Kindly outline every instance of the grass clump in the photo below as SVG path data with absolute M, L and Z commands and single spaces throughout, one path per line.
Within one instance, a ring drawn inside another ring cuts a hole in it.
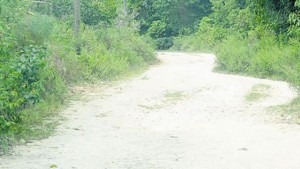
M 167 102 L 175 102 L 183 100 L 186 96 L 182 91 L 168 91 L 164 94 L 164 98 L 165 97 Z
M 287 104 L 271 107 L 270 111 L 277 113 L 279 113 L 283 118 L 289 122 L 300 124 L 300 97 L 298 96 L 289 103 Z
M 143 108 L 149 112 L 161 109 L 165 107 L 173 105 L 180 101 L 184 100 L 187 96 L 183 91 L 167 91 L 162 95 L 164 96 L 156 99 L 155 98 L 156 103 L 150 104 L 144 105 L 146 104 L 139 104 L 138 106 L 142 108 Z
M 245 100 L 248 102 L 256 102 L 266 98 L 270 96 L 267 92 L 267 90 L 271 88 L 271 86 L 270 85 L 260 84 L 256 84 L 258 85 L 254 85 L 251 89 L 245 96 Z

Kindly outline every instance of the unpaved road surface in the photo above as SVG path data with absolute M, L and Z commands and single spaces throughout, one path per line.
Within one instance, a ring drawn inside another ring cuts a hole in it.
M 151 68 L 140 76 L 103 89 L 95 87 L 86 92 L 85 99 L 73 102 L 62 114 L 69 119 L 59 126 L 55 135 L 47 139 L 16 147 L 13 155 L 0 158 L 0 169 L 46 169 L 50 167 L 64 169 L 300 169 L 300 127 L 296 125 L 285 124 L 273 118 L 265 109 L 271 106 L 286 103 L 296 96 L 286 83 L 238 76 L 213 73 L 214 57 L 210 54 L 158 53 L 162 63 Z M 268 97 L 250 102 L 244 99 L 254 85 L 261 85 L 270 86 L 266 90 Z

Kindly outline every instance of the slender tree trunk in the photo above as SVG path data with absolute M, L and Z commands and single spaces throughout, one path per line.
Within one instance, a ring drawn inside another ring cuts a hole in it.
M 76 49 L 76 52 L 79 56 L 81 53 L 81 46 L 80 29 L 80 19 L 81 21 L 80 16 L 80 0 L 74 0 L 74 31 L 76 43 L 75 45 Z
M 127 0 L 123 0 L 124 10 L 124 14 L 126 18 L 127 15 Z

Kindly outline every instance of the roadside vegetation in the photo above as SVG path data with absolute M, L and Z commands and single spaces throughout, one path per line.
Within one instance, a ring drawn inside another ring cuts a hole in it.
M 68 87 L 82 82 L 89 82 L 97 80 L 112 80 L 131 72 L 145 68 L 156 61 L 154 49 L 161 50 L 167 49 L 189 51 L 214 52 L 217 56 L 218 70 L 234 73 L 245 74 L 263 78 L 270 78 L 287 81 L 298 89 L 300 84 L 300 0 L 203 0 L 199 1 L 191 0 L 126 0 L 122 1 L 108 0 L 81 0 L 81 19 L 75 30 L 80 29 L 80 35 L 73 30 L 76 17 L 73 11 L 73 3 L 80 0 L 22 0 L 0 0 L 0 152 L 7 152 L 12 144 L 28 142 L 32 139 L 46 138 L 53 130 L 60 120 L 52 120 L 59 116 L 54 113 L 66 100 Z M 290 104 L 288 109 L 283 108 L 282 111 L 294 110 L 292 114 L 299 117 L 299 97 Z M 179 99 L 183 96 L 179 93 L 168 93 L 166 97 Z M 261 96 L 248 96 L 256 99 Z
M 259 0 L 211 0 L 211 12 L 200 20 L 197 31 L 189 35 L 182 35 L 175 38 L 173 50 L 211 52 L 216 54 L 217 58 L 217 66 L 216 70 L 239 74 L 245 74 L 261 78 L 270 78 L 278 80 L 283 80 L 288 82 L 298 90 L 300 86 L 300 0 L 267 0 L 263 1 Z M 289 104 L 281 107 L 282 114 L 291 115 L 299 118 L 300 112 L 299 105 L 299 97 Z M 247 96 L 247 100 L 257 99 L 262 96 L 253 93 Z
M 208 15 L 211 11 L 211 5 L 210 0 L 203 0 L 199 1 L 193 0 L 128 0 L 128 8 L 132 11 L 134 15 L 136 20 L 140 23 L 140 28 L 139 30 L 140 34 L 149 36 L 154 40 L 154 44 L 157 50 L 166 50 L 170 48 L 174 45 L 174 38 L 178 36 L 187 35 L 194 33 L 197 29 L 200 19 Z
M 268 93 L 268 89 L 272 88 L 271 87 L 271 86 L 263 84 L 257 84 L 259 85 L 254 85 L 248 93 L 246 94 L 245 99 L 246 101 L 251 103 L 254 102 L 260 101 L 270 96 Z
M 300 124 L 300 97 L 296 97 L 298 98 L 293 99 L 290 103 L 282 105 L 271 107 L 270 110 L 271 111 L 278 114 L 282 116 L 284 120 L 290 123 L 295 123 Z
M 68 88 L 71 85 L 98 80 L 111 80 L 130 72 L 138 70 L 156 62 L 153 46 L 146 42 L 149 38 L 141 37 L 133 20 L 125 18 L 121 3 L 109 0 L 93 2 L 89 0 L 82 1 L 81 8 L 81 48 L 80 52 L 74 49 L 77 44 L 73 29 L 73 0 L 67 0 L 39 1 L 22 1 L 0 0 L 0 119 L 0 152 L 7 152 L 13 144 L 25 143 L 33 139 L 40 139 L 49 136 L 61 119 L 56 112 L 66 101 Z

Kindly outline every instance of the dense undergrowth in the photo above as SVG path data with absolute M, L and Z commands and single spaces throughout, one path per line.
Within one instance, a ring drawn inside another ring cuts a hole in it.
M 288 81 L 294 86 L 299 89 L 300 83 L 300 0 L 293 1 L 289 0 L 278 1 L 274 0 L 259 1 L 235 0 L 222 1 L 220 0 L 212 0 L 212 13 L 201 19 L 197 32 L 192 35 L 177 37 L 172 50 L 198 51 L 215 53 L 217 58 L 217 70 L 234 73 L 251 75 L 256 77 L 265 78 L 269 78 Z M 298 98 L 289 105 L 294 107 L 300 102 Z M 298 110 L 295 114 L 300 118 L 300 111 Z M 290 108 L 295 111 L 296 108 Z
M 23 1 L 13 2 L 5 0 L 0 0 L 1 7 L 0 10 L 0 84 L 0 152 L 7 152 L 12 144 L 23 143 L 33 139 L 38 139 L 46 137 L 51 133 L 60 120 L 53 120 L 59 116 L 55 113 L 58 109 L 66 101 L 66 94 L 69 86 L 76 83 L 99 80 L 111 80 L 130 72 L 140 69 L 156 62 L 156 60 L 153 47 L 147 44 L 144 38 L 138 35 L 137 30 L 131 27 L 125 25 L 121 26 L 115 26 L 112 24 L 97 24 L 93 23 L 92 25 L 82 23 L 81 28 L 81 54 L 77 55 L 75 49 L 75 40 L 72 27 L 72 21 L 69 17 L 63 18 L 50 16 L 33 11 L 29 7 L 29 1 Z

